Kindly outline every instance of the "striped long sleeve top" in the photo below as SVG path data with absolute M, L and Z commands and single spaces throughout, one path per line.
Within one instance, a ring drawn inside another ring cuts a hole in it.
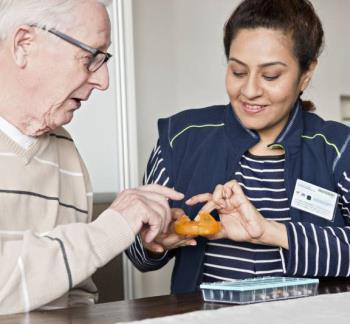
M 262 275 L 280 275 L 318 277 L 326 276 L 341 277 L 350 276 L 350 226 L 338 227 L 327 226 L 323 227 L 307 222 L 292 222 L 289 213 L 290 203 L 285 192 L 284 181 L 284 156 L 272 157 L 257 157 L 246 153 L 242 156 L 238 169 L 231 176 L 238 180 L 248 198 L 265 218 L 284 223 L 287 229 L 289 250 L 285 250 L 281 248 L 264 246 L 248 243 L 239 243 L 228 240 L 208 241 L 205 251 L 203 267 L 203 281 L 231 280 Z M 144 271 L 156 270 L 163 266 L 174 255 L 174 251 L 168 251 L 156 259 L 150 257 L 142 245 L 142 240 L 138 237 L 134 244 L 127 251 L 128 256 L 139 270 Z M 172 186 L 173 181 L 167 171 L 162 154 L 161 148 L 158 142 L 150 157 L 144 177 L 144 183 L 156 183 L 167 186 Z M 344 171 L 343 176 L 337 186 L 337 192 L 339 196 L 337 208 L 341 209 L 346 224 L 350 224 L 350 174 Z

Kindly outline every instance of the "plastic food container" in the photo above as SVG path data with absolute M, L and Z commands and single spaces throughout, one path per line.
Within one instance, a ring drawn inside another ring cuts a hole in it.
M 200 287 L 202 291 L 203 298 L 205 301 L 226 303 L 243 304 L 271 301 L 294 298 L 310 296 L 316 295 L 319 281 L 318 279 L 304 278 L 280 277 L 261 277 L 257 278 L 238 280 L 231 282 L 226 282 L 202 283 Z

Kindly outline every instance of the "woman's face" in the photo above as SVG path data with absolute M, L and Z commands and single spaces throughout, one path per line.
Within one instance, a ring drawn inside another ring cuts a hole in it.
M 274 141 L 286 124 L 290 112 L 301 91 L 305 89 L 310 79 L 313 68 L 301 75 L 298 62 L 293 52 L 293 40 L 280 31 L 266 28 L 257 28 L 255 29 L 243 29 L 239 31 L 231 44 L 226 79 L 226 88 L 235 113 L 246 128 L 256 130 L 262 139 Z

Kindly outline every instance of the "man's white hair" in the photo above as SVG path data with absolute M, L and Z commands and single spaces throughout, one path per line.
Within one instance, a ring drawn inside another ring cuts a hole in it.
M 48 28 L 59 28 L 59 26 L 65 26 L 72 17 L 73 9 L 82 3 L 86 2 L 88 0 L 0 0 L 0 41 L 6 39 L 10 32 L 18 26 L 25 24 L 31 25 L 35 24 L 39 26 L 45 26 Z M 111 2 L 111 0 L 89 0 L 91 1 L 95 1 L 107 7 Z

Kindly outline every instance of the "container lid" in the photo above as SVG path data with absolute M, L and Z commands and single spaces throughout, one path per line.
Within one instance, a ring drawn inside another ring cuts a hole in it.
M 320 280 L 312 278 L 306 278 L 284 277 L 261 277 L 257 278 L 243 279 L 232 281 L 217 282 L 209 283 L 202 283 L 200 286 L 201 289 L 224 290 L 237 291 L 246 291 L 262 289 L 271 288 L 278 288 L 290 286 L 296 286 L 308 284 L 318 284 Z

